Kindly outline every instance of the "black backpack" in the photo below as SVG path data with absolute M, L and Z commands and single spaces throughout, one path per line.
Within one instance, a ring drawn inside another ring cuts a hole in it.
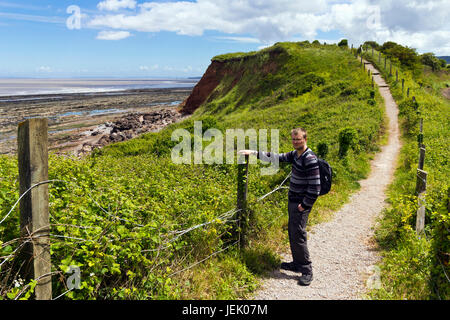
M 324 195 L 328 193 L 330 191 L 332 183 L 332 168 L 327 161 L 324 160 L 318 157 L 315 153 L 311 151 L 311 153 L 312 153 L 317 157 L 318 161 L 320 176 L 320 183 L 321 189 L 319 195 Z
M 319 195 L 324 195 L 328 193 L 330 191 L 332 182 L 332 168 L 327 161 L 324 160 L 320 158 L 318 158 L 319 167 L 320 175 L 320 181 L 321 187 Z

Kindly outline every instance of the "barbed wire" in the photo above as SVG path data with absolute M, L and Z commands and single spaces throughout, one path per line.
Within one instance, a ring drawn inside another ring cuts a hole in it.
M 54 298 L 52 298 L 52 300 L 56 300 L 65 295 L 71 291 L 72 291 L 76 288 L 72 288 L 68 290 Z
M 183 269 L 170 274 L 169 275 L 168 277 L 170 277 L 174 275 L 185 271 L 194 267 L 203 262 L 207 260 L 213 256 L 218 254 L 239 243 L 239 240 L 238 240 L 233 243 L 225 248 L 221 249 L 222 250 L 217 251 L 203 259 Z
M 171 247 L 170 244 L 174 242 L 184 235 L 197 229 L 216 223 L 226 223 L 239 221 L 233 218 L 237 212 L 243 210 L 235 208 L 227 211 L 221 214 L 209 221 L 195 225 L 185 229 L 172 231 L 165 235 L 168 239 L 155 249 L 144 249 L 140 252 L 158 251 L 158 256 L 160 251 Z M 32 233 L 28 232 L 27 236 L 16 238 L 2 244 L 3 248 L 19 240 L 20 245 L 7 256 L 1 257 L 4 260 L 0 263 L 0 267 L 12 258 L 24 246 L 37 238 L 44 237 L 50 237 L 60 239 L 68 239 L 82 242 L 91 241 L 97 241 L 103 235 L 105 230 L 97 237 L 97 240 L 49 233 L 48 235 L 35 235 L 35 232 L 42 231 L 41 228 Z M 59 182 L 69 185 L 74 185 L 80 187 L 78 183 L 74 181 L 66 181 L 57 179 L 53 179 L 36 183 L 25 191 L 14 204 L 7 214 L 1 219 L 0 224 L 4 222 L 10 215 L 24 196 L 34 188 L 44 184 Z M 239 239 L 231 244 L 209 255 L 205 258 L 192 264 L 185 268 L 172 273 L 168 276 L 170 277 L 190 269 L 206 261 L 216 255 L 239 243 Z M 100 205 L 93 197 L 88 190 L 87 195 L 96 206 L 104 213 L 120 221 L 132 224 L 140 228 L 147 226 L 135 223 L 129 220 L 117 216 L 111 213 Z M 88 229 L 102 228 L 98 226 L 88 226 L 69 224 L 55 223 L 43 228 L 50 228 L 50 226 L 61 226 L 73 228 Z M 283 185 L 290 176 L 290 173 L 277 187 L 257 199 L 257 202 L 261 201 L 273 193 L 284 188 Z M 142 238 L 132 238 L 128 239 L 108 239 L 108 241 L 116 241 L 145 240 Z M 14 299 L 18 299 L 29 287 L 29 283 L 20 291 Z M 52 300 L 58 299 L 74 289 L 70 289 L 59 295 Z M 59 271 L 40 276 L 36 281 L 45 276 L 53 274 L 62 273 Z
M 43 184 L 47 184 L 53 182 L 64 182 L 66 181 L 58 180 L 46 180 L 48 181 L 43 181 L 35 184 L 28 188 L 19 198 L 10 210 L 6 215 L 0 222 L 1 225 L 11 213 L 23 197 L 30 191 L 34 188 Z
M 269 195 L 283 188 L 289 188 L 287 187 L 283 187 L 283 185 L 286 181 L 291 175 L 291 171 L 281 183 L 280 185 L 271 191 L 262 196 L 257 199 L 258 202 L 262 200 L 268 196 Z

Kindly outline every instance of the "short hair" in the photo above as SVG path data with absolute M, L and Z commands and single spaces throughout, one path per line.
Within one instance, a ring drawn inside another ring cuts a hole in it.
M 295 128 L 291 130 L 291 135 L 294 134 L 294 135 L 298 135 L 299 133 L 303 133 L 303 138 L 306 139 L 307 139 L 307 131 L 303 128 Z

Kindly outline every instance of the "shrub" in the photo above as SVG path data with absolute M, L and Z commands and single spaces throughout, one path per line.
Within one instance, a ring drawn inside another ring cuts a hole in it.
M 376 50 L 380 50 L 381 47 L 377 42 L 373 41 L 365 41 L 363 45 L 367 47 L 370 47 L 375 49 Z
M 358 140 L 358 134 L 356 130 L 352 127 L 346 127 L 339 132 L 339 155 L 340 157 L 344 157 L 348 154 L 347 153 L 350 148 L 355 148 Z
M 406 99 L 398 105 L 399 109 L 399 116 L 403 116 L 403 126 L 407 134 L 417 134 L 417 130 L 419 119 L 419 105 L 416 100 L 410 99 Z
M 348 47 L 348 43 L 347 39 L 342 39 L 338 44 L 339 47 Z
M 420 56 L 421 63 L 428 66 L 432 68 L 433 71 L 437 71 L 441 69 L 441 67 L 445 67 L 446 63 L 444 59 L 445 64 L 443 66 L 441 61 L 439 61 L 443 59 L 439 59 L 432 53 L 425 53 Z
M 322 158 L 326 158 L 327 155 L 329 150 L 328 151 L 328 147 L 327 143 L 323 142 L 322 142 L 318 144 L 317 149 L 317 155 Z
M 392 58 L 393 57 L 397 58 L 400 63 L 404 66 L 412 70 L 417 68 L 417 65 L 420 65 L 420 59 L 414 48 L 404 47 L 394 42 L 389 41 L 384 43 L 381 49 L 382 52 Z
M 341 96 L 346 97 L 352 95 L 356 95 L 358 93 L 358 89 L 351 87 L 349 88 L 347 88 L 341 92 Z

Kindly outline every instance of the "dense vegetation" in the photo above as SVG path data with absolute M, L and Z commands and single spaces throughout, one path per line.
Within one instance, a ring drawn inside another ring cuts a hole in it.
M 450 157 L 450 146 L 449 142 L 450 130 L 449 115 L 450 105 L 449 100 L 443 97 L 442 90 L 450 86 L 450 74 L 448 69 L 440 71 L 427 63 L 417 64 L 425 56 L 416 54 L 411 56 L 409 61 L 400 59 L 401 63 L 393 62 L 393 74 L 389 76 L 389 68 L 384 71 L 384 60 L 385 54 L 395 62 L 393 51 L 383 51 L 387 46 L 374 47 L 381 50 L 382 54 L 379 61 L 379 52 L 375 50 L 373 56 L 370 46 L 363 56 L 374 63 L 387 79 L 394 98 L 398 104 L 402 133 L 402 147 L 399 165 L 393 182 L 389 189 L 389 201 L 393 207 L 385 211 L 377 231 L 377 239 L 383 249 L 382 278 L 384 288 L 373 292 L 372 297 L 384 299 L 450 299 L 449 262 L 450 246 L 449 235 L 450 223 L 449 214 L 449 183 L 450 169 L 448 161 Z M 418 207 L 418 199 L 415 193 L 416 175 L 419 154 L 418 139 L 423 140 L 426 150 L 424 170 L 428 172 L 427 181 L 425 234 L 419 237 L 415 234 L 416 215 Z M 411 52 L 411 49 L 396 44 L 389 46 L 399 52 Z M 419 118 L 423 119 L 423 137 L 419 136 Z M 403 78 L 405 82 L 403 92 L 401 82 Z M 395 74 L 398 70 L 398 82 Z M 428 58 L 433 55 L 424 54 Z M 409 87 L 409 97 L 406 95 Z
M 394 62 L 394 63 L 399 64 L 406 70 L 414 71 L 414 76 L 420 76 L 424 66 L 432 67 L 432 71 L 438 71 L 447 68 L 447 61 L 439 58 L 434 55 L 434 53 L 430 53 L 418 54 L 415 49 L 404 46 L 391 41 L 386 42 L 382 45 L 380 45 L 374 41 L 366 41 L 363 46 L 367 48 L 372 48 L 386 56 Z
M 209 128 L 215 128 L 225 134 L 227 129 L 268 129 L 270 150 L 270 129 L 279 129 L 280 153 L 291 150 L 290 129 L 301 126 L 308 130 L 310 147 L 314 150 L 320 149 L 334 168 L 335 183 L 329 195 L 319 198 L 310 218 L 311 225 L 326 220 L 348 200 L 350 194 L 359 188 L 357 181 L 368 175 L 370 158 L 377 149 L 384 131 L 384 110 L 382 100 L 377 91 L 372 89 L 367 75 L 347 47 L 302 43 L 279 43 L 272 47 L 256 52 L 225 55 L 213 58 L 228 63 L 230 75 L 224 77 L 206 102 L 187 120 L 167 127 L 158 133 L 148 133 L 126 142 L 111 145 L 83 159 L 51 155 L 49 162 L 49 178 L 65 181 L 50 183 L 51 247 L 54 297 L 64 294 L 60 299 L 231 299 L 248 297 L 258 284 L 258 276 L 278 265 L 280 252 L 287 249 L 287 193 L 285 189 L 278 190 L 260 202 L 258 198 L 277 187 L 289 173 L 291 167 L 282 165 L 275 175 L 261 175 L 260 169 L 267 166 L 261 163 L 249 165 L 248 205 L 250 212 L 250 230 L 248 247 L 239 249 L 235 233 L 236 181 L 237 164 L 173 164 L 170 150 L 179 143 L 170 139 L 174 130 L 184 128 L 194 137 L 194 121 L 202 120 L 202 134 Z M 16 271 L 19 261 L 13 256 L 6 260 L 18 246 L 19 211 L 16 207 L 0 226 L 0 264 L 1 298 L 28 298 L 33 287 L 19 281 Z M 1 156 L 0 161 L 0 219 L 5 216 L 18 198 L 17 164 L 15 157 Z M 79 266 L 81 273 L 81 288 L 66 292 L 69 266 Z M 234 82 L 233 72 L 242 72 L 240 81 Z M 345 156 L 341 150 L 340 139 L 347 142 Z M 214 142 L 203 141 L 204 147 Z M 342 138 L 350 133 L 350 140 Z

